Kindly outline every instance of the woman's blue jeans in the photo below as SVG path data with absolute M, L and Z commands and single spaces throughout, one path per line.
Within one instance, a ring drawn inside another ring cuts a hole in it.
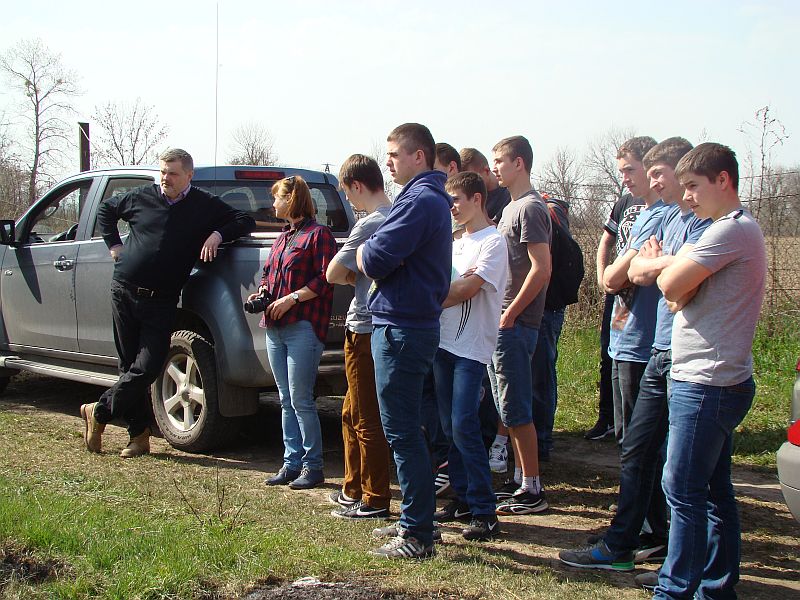
M 313 392 L 318 368 L 324 345 L 317 337 L 309 321 L 300 321 L 284 326 L 266 328 L 266 344 L 269 361 L 279 392 L 282 411 L 282 424 L 284 447 L 284 465 L 291 470 L 300 471 L 303 466 L 315 471 L 323 468 L 321 428 Z

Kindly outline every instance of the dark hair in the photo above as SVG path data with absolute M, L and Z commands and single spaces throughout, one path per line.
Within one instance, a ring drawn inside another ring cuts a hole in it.
M 626 141 L 619 147 L 616 158 L 620 159 L 624 158 L 626 154 L 630 154 L 635 160 L 641 162 L 645 154 L 653 147 L 657 144 L 656 140 L 649 136 L 641 136 L 637 137 L 634 137 Z
M 446 191 L 451 194 L 458 191 L 462 191 L 466 196 L 470 198 L 476 194 L 480 195 L 482 208 L 483 207 L 485 211 L 485 201 L 487 196 L 487 192 L 485 184 L 483 180 L 477 173 L 469 171 L 466 171 L 455 174 L 446 180 L 445 187 Z
M 458 171 L 462 171 L 462 162 L 459 154 L 454 147 L 447 143 L 440 142 L 435 144 L 435 155 L 439 162 L 446 166 L 448 166 L 451 162 L 455 162 Z
M 314 217 L 316 213 L 316 208 L 312 200 L 311 194 L 307 184 L 301 176 L 290 176 L 276 182 L 272 187 L 271 191 L 273 196 L 280 195 L 288 195 L 288 216 L 294 219 Z
M 679 180 L 690 173 L 707 177 L 711 182 L 715 182 L 722 171 L 726 172 L 730 178 L 734 189 L 738 191 L 739 175 L 738 162 L 734 151 L 727 146 L 717 143 L 707 142 L 699 145 L 681 158 L 676 167 L 675 174 Z
M 477 171 L 483 168 L 488 168 L 489 164 L 487 159 L 481 152 L 474 148 L 465 147 L 460 152 L 460 156 L 462 168 L 465 171 Z
M 372 158 L 362 154 L 353 154 L 342 164 L 339 174 L 339 179 L 340 183 L 349 187 L 356 181 L 360 182 L 363 185 L 371 192 L 376 192 L 384 189 L 384 182 L 381 170 L 377 162 Z
M 512 136 L 500 140 L 492 149 L 493 152 L 498 153 L 511 159 L 521 158 L 523 162 L 525 170 L 530 173 L 532 167 L 533 155 L 532 147 L 529 141 L 523 136 Z
M 677 165 L 678 161 L 693 148 L 692 144 L 682 137 L 672 137 L 666 139 L 652 147 L 644 156 L 642 160 L 643 166 L 647 170 L 659 163 L 668 165 L 674 169 Z
M 425 157 L 426 165 L 428 169 L 433 169 L 435 150 L 435 142 L 431 133 L 427 127 L 418 123 L 406 123 L 394 128 L 387 138 L 387 142 L 395 142 L 401 146 L 406 153 L 413 153 L 421 149 Z

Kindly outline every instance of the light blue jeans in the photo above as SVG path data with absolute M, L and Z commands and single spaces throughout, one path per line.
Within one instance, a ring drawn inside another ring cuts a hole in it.
M 303 466 L 313 470 L 321 470 L 323 466 L 321 429 L 313 391 L 324 344 L 317 338 L 309 321 L 300 321 L 284 326 L 266 328 L 266 344 L 269 361 L 279 392 L 282 411 L 282 424 L 284 447 L 284 465 L 291 470 L 300 471 Z

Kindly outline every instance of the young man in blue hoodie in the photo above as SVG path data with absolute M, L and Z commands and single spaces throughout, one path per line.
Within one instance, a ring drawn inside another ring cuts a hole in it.
M 450 198 L 444 188 L 446 174 L 433 170 L 435 143 L 430 131 L 422 124 L 408 123 L 394 129 L 387 138 L 387 165 L 394 181 L 403 187 L 385 221 L 357 251 L 358 268 L 374 281 L 368 306 L 373 318 L 372 351 L 375 367 L 375 380 L 383 428 L 394 455 L 402 497 L 400 520 L 393 538 L 372 553 L 389 558 L 427 558 L 433 555 L 433 516 L 435 505 L 433 482 L 426 443 L 421 430 L 420 412 L 424 378 L 431 368 L 440 338 L 439 320 L 443 303 L 449 293 L 452 256 Z

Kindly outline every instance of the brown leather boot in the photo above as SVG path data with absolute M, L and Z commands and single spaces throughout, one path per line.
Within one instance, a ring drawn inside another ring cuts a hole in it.
M 84 437 L 86 448 L 91 452 L 100 453 L 102 445 L 102 433 L 104 432 L 106 425 L 101 423 L 97 422 L 94 416 L 94 410 L 97 403 L 81 404 L 80 412 L 85 424 L 85 433 Z
M 123 458 L 131 458 L 149 454 L 150 450 L 150 438 L 151 432 L 150 428 L 146 428 L 142 433 L 135 437 L 131 438 L 126 448 L 121 451 L 120 456 Z

